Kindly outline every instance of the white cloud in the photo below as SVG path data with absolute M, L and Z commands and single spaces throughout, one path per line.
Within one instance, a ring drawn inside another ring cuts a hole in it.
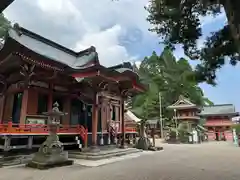
M 136 61 L 135 63 L 138 69 L 139 67 L 140 69 L 141 62 L 142 61 Z
M 136 28 L 138 31 L 139 43 L 143 43 L 151 35 L 148 31 L 149 23 L 146 21 L 147 13 L 144 7 L 148 2 L 148 0 L 140 0 L 136 1 L 128 0 L 115 1 L 109 0 L 103 0 L 99 1 L 93 0 L 38 0 L 34 1 L 30 0 L 24 0 L 20 1 L 16 1 L 9 7 L 5 13 L 10 20 L 14 22 L 19 22 L 20 25 L 63 45 L 78 51 L 93 45 L 99 53 L 99 59 L 102 64 L 108 66 L 115 65 L 124 61 L 134 61 L 139 54 L 131 54 L 123 44 L 123 42 L 130 41 L 129 46 L 134 39 L 128 36 L 129 31 Z M 121 41 L 122 38 L 126 41 Z
M 119 45 L 118 39 L 122 32 L 122 28 L 120 25 L 116 25 L 104 31 L 100 31 L 93 33 L 89 33 L 85 34 L 81 40 L 77 42 L 75 49 L 77 51 L 82 50 L 80 49 L 85 49 L 92 45 L 96 47 L 97 50 L 99 55 L 99 59 L 101 60 L 101 64 L 107 66 L 115 65 L 124 61 L 128 60 L 132 60 L 132 57 L 128 54 L 127 49 L 123 46 Z

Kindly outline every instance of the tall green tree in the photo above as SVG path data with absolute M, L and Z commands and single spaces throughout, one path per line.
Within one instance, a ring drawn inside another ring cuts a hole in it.
M 164 44 L 172 48 L 177 44 L 182 44 L 185 54 L 190 57 L 190 59 L 198 59 L 202 61 L 196 68 L 196 77 L 199 82 L 205 81 L 210 84 L 215 84 L 216 70 L 222 67 L 227 59 L 230 59 L 230 63 L 234 65 L 239 61 L 240 45 L 240 0 L 151 0 L 148 7 L 146 7 L 149 13 L 148 20 L 153 26 L 152 31 L 157 33 L 163 40 Z M 202 28 L 200 18 L 206 16 L 214 16 L 218 15 L 224 10 L 226 14 L 228 22 L 224 27 L 207 38 L 203 49 L 198 49 L 197 44 L 202 35 Z
M 148 89 L 145 93 L 141 94 L 140 94 L 132 99 L 131 106 L 132 106 L 131 109 L 133 113 L 141 119 L 140 126 L 140 136 L 143 136 L 144 127 L 146 123 L 147 120 L 151 118 L 156 116 L 155 105 L 156 107 L 156 99 L 158 92 L 158 88 L 156 84 L 150 76 L 150 75 L 147 70 L 142 68 L 138 70 L 138 72 L 140 79 L 141 83 L 142 83 L 148 86 Z
M 140 66 L 139 71 L 139 75 L 141 78 L 142 82 L 149 85 L 148 91 L 135 97 L 132 101 L 132 108 L 134 113 L 140 118 L 146 121 L 148 119 L 158 118 L 160 110 L 159 103 L 159 93 L 161 94 L 163 114 L 164 118 L 169 118 L 170 120 L 172 116 L 172 112 L 167 110 L 167 107 L 177 101 L 180 95 L 184 95 L 197 105 L 201 106 L 212 102 L 205 97 L 202 91 L 197 82 L 193 79 L 189 79 L 189 74 L 193 74 L 193 70 L 188 61 L 182 58 L 177 61 L 170 49 L 166 48 L 159 57 L 154 51 L 150 57 L 145 57 Z

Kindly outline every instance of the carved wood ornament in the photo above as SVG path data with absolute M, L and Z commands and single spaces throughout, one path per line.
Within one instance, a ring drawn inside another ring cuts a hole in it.
M 18 86 L 21 88 L 28 87 L 29 83 L 30 83 L 31 79 L 35 74 L 34 70 L 35 66 L 36 65 L 27 64 L 23 64 L 25 65 L 22 65 L 20 70 L 20 74 L 23 78 L 23 80 L 19 82 L 18 81 Z
M 100 83 L 99 83 L 98 87 L 99 86 L 101 90 L 107 90 L 108 86 L 108 83 L 104 81 L 103 81 Z

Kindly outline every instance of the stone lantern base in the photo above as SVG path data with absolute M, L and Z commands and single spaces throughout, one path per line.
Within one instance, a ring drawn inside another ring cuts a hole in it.
M 48 137 L 44 143 L 43 143 L 39 149 L 39 151 L 35 154 L 33 158 L 26 166 L 29 167 L 40 169 L 46 169 L 54 167 L 70 165 L 74 164 L 72 160 L 68 160 L 68 153 L 63 151 L 63 144 L 58 140 L 58 136 L 55 134 L 53 134 L 49 136 Z
M 55 156 L 49 157 L 47 158 L 41 155 L 36 155 L 35 158 L 26 165 L 28 167 L 39 169 L 47 169 L 55 167 L 68 166 L 73 164 L 73 161 L 72 160 L 64 159 L 64 160 L 62 159 L 61 161 L 58 159 L 62 158 L 58 156 L 56 157 L 57 156 L 53 157 Z

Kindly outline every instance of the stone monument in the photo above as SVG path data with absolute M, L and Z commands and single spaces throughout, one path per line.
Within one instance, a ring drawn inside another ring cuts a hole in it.
M 46 140 L 40 147 L 38 151 L 34 156 L 33 159 L 26 165 L 29 167 L 40 169 L 45 169 L 58 166 L 72 165 L 73 161 L 72 160 L 68 160 L 68 153 L 63 151 L 63 145 L 59 140 L 57 133 L 58 128 L 60 124 L 60 120 L 61 116 L 68 114 L 63 112 L 59 111 L 59 106 L 57 102 L 53 104 L 53 108 L 51 111 L 43 113 L 43 114 L 48 116 L 48 121 L 49 131 L 50 133 Z

